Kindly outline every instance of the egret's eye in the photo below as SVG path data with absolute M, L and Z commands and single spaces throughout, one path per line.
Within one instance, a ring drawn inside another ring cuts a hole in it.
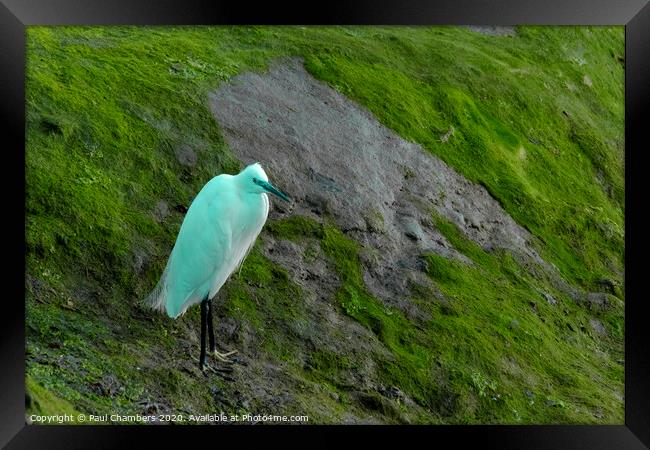
M 258 179 L 255 177 L 252 178 L 253 182 L 257 184 L 258 183 Z

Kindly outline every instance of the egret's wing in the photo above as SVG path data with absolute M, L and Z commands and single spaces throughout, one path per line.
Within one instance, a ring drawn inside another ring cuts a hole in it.
M 268 216 L 269 208 L 269 200 L 267 194 L 262 194 L 263 203 L 263 210 L 260 216 L 260 221 L 256 227 L 255 230 L 249 238 L 249 241 L 246 247 L 244 252 L 238 258 L 236 262 L 234 270 L 241 269 L 243 263 L 253 247 L 258 236 Z
M 220 272 L 225 265 L 226 258 L 230 251 L 232 234 L 230 228 L 230 222 L 226 214 L 228 199 L 227 193 L 219 190 L 211 181 L 197 196 L 187 212 L 165 270 L 158 285 L 149 296 L 149 304 L 156 309 L 165 310 L 170 317 L 176 317 L 184 312 L 190 306 L 203 300 L 209 294 L 211 282 L 215 274 Z
M 216 294 L 232 273 L 242 266 L 243 262 L 254 245 L 257 238 L 267 218 L 269 209 L 269 202 L 267 194 L 261 194 L 262 205 L 261 209 L 252 208 L 256 211 L 252 223 L 238 224 L 241 228 L 237 232 L 233 229 L 234 235 L 241 235 L 241 238 L 231 244 L 231 252 L 224 265 L 223 270 L 216 275 L 212 282 L 210 292 L 211 297 Z M 233 227 L 238 226 L 233 223 Z

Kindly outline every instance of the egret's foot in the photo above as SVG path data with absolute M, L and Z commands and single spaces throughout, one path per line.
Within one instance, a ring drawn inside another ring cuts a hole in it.
M 213 367 L 206 363 L 202 365 L 199 359 L 200 358 L 192 357 L 190 358 L 197 363 L 200 370 L 205 373 L 206 371 L 210 371 L 216 373 L 217 373 L 217 370 Z
M 205 373 L 207 371 L 209 371 L 213 373 L 218 374 L 218 372 L 210 365 L 206 363 L 204 366 L 200 367 L 201 371 Z
M 219 352 L 215 349 L 213 353 L 214 357 L 220 361 L 226 363 L 230 363 L 234 362 L 227 358 L 237 353 L 238 352 L 237 350 L 233 350 L 225 353 L 221 353 Z

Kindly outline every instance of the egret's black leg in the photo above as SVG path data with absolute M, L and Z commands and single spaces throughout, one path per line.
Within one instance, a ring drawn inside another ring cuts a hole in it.
M 230 363 L 233 362 L 225 358 L 238 352 L 236 350 L 225 353 L 220 353 L 216 348 L 213 326 L 213 321 L 212 308 L 213 310 L 212 300 L 206 300 L 207 305 L 207 323 L 208 329 L 210 350 L 211 354 L 213 354 L 215 358 L 222 362 Z
M 207 300 L 207 320 L 208 324 L 207 325 L 208 329 L 209 345 L 210 352 L 212 353 L 216 350 L 214 333 L 213 324 L 213 318 L 212 311 L 213 309 L 212 300 Z
M 205 333 L 206 335 L 207 317 L 207 307 L 208 309 L 207 299 L 201 302 L 201 350 L 199 363 L 199 367 L 202 371 L 205 365 L 206 349 L 205 341 L 206 339 Z

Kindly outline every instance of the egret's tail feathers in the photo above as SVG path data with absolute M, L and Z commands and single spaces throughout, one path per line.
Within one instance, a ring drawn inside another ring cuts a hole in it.
M 166 287 L 169 264 L 168 264 L 165 269 L 159 281 L 156 286 L 151 292 L 143 301 L 145 305 L 153 309 L 166 314 L 166 309 L 167 291 Z

